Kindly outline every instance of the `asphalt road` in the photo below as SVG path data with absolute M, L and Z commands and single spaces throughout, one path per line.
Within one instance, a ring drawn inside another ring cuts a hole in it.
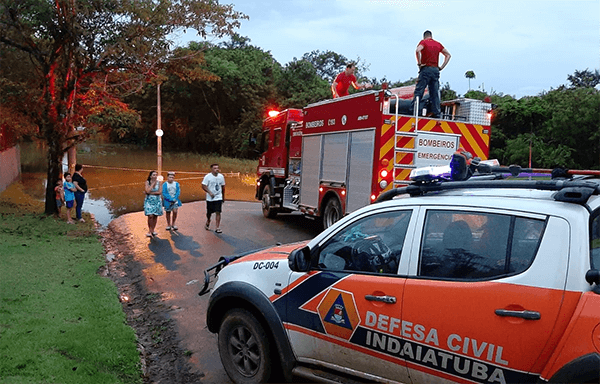
M 217 262 L 220 256 L 230 255 L 279 243 L 288 243 L 314 238 L 319 232 L 314 222 L 298 214 L 283 214 L 274 219 L 263 218 L 260 203 L 228 201 L 224 203 L 221 226 L 223 233 L 217 235 L 214 231 L 214 216 L 210 232 L 204 229 L 206 209 L 205 201 L 185 204 L 180 209 L 177 221 L 178 231 L 165 231 L 166 221 L 164 216 L 160 218 L 157 227 L 158 237 L 151 239 L 144 236 L 147 231 L 147 221 L 143 212 L 127 214 L 116 219 L 114 224 L 131 234 L 132 241 L 135 245 L 135 258 L 145 266 L 144 273 L 149 292 L 161 292 L 165 306 L 172 308 L 171 315 L 175 322 L 182 344 L 182 348 L 193 353 L 190 360 L 194 372 L 203 372 L 205 376 L 203 383 L 226 383 L 230 382 L 220 362 L 217 345 L 217 337 L 206 329 L 206 312 L 209 295 L 197 296 L 203 281 L 203 270 Z

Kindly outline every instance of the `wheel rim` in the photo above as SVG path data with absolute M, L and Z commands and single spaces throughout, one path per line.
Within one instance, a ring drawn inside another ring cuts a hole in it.
M 237 326 L 232 332 L 229 339 L 229 352 L 233 363 L 237 370 L 243 375 L 247 377 L 252 377 L 257 373 L 260 367 L 261 359 L 258 342 L 256 338 L 246 326 Z
M 262 203 L 262 207 L 265 212 L 268 211 L 271 205 L 270 201 L 270 197 L 266 188 L 264 194 L 263 192 Z
M 325 212 L 325 221 L 326 227 L 329 227 L 335 223 L 340 217 L 340 212 L 338 206 L 334 203 L 328 203 L 327 208 Z

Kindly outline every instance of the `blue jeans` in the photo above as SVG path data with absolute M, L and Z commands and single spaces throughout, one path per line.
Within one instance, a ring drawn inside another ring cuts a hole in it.
M 414 111 L 414 106 L 417 96 L 421 102 L 426 86 L 429 91 L 430 102 L 432 107 L 431 111 L 434 117 L 439 117 L 441 113 L 440 106 L 439 80 L 440 74 L 439 67 L 422 67 L 419 72 L 418 80 L 415 88 L 414 97 L 411 106 L 411 111 Z M 419 115 L 421 111 L 421 104 L 418 109 Z
M 77 191 L 75 192 L 74 192 L 76 204 L 76 217 L 79 221 L 82 217 L 82 207 L 85 195 L 85 193 L 83 192 Z

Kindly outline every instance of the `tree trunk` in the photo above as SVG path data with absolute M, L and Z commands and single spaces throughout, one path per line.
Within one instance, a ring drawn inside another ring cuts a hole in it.
M 62 145 L 59 140 L 54 139 L 54 140 L 48 142 L 48 163 L 47 180 L 45 198 L 45 214 L 49 215 L 58 213 L 56 202 L 54 189 L 57 183 L 60 178 L 60 174 L 62 170 L 61 162 L 64 152 L 62 149 Z

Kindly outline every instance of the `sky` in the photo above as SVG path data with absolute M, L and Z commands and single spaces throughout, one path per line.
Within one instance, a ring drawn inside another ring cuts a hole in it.
M 234 4 L 234 9 L 249 16 L 249 20 L 243 20 L 238 33 L 250 39 L 250 44 L 270 53 L 282 66 L 312 50 L 335 51 L 351 60 L 360 59 L 368 65 L 368 70 L 360 75 L 393 81 L 404 81 L 417 76 L 415 49 L 425 30 L 432 30 L 433 38 L 443 44 L 452 56 L 449 64 L 441 73 L 440 84 L 448 83 L 460 96 L 469 90 L 469 82 L 464 73 L 472 69 L 476 76 L 470 83 L 471 89 L 499 93 L 516 97 L 533 96 L 568 83 L 567 76 L 577 70 L 600 69 L 600 0 L 594 0 L 402 0 L 220 0 L 221 4 Z M 189 40 L 201 41 L 189 32 L 179 37 L 178 43 L 185 46 Z

